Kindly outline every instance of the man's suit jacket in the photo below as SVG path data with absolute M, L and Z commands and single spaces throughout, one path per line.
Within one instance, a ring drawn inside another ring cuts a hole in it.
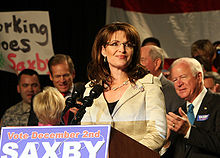
M 220 156 L 220 96 L 219 94 L 215 94 L 211 92 L 210 93 L 209 89 L 203 100 L 196 117 L 194 124 L 191 129 L 190 134 L 188 139 L 185 139 L 184 136 L 176 134 L 176 133 L 172 131 L 171 134 L 170 138 L 171 142 L 171 145 L 168 150 L 163 157 L 176 158 L 219 158 Z M 182 108 L 187 114 L 186 105 L 185 103 L 182 107 Z
M 179 107 L 185 103 L 185 101 L 178 96 L 175 90 L 173 83 L 169 80 L 163 75 L 162 76 L 160 80 L 162 85 L 162 91 L 164 95 L 165 101 L 166 110 L 167 114 L 169 112 L 173 112 Z

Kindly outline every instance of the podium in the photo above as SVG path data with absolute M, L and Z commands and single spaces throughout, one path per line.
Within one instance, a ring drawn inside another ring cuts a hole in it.
M 143 145 L 131 138 L 119 131 L 114 128 L 111 128 L 111 132 L 109 148 L 109 158 L 160 158 L 160 155 L 152 150 Z
M 0 153 L 1 157 L 46 157 L 56 157 L 63 158 L 72 156 L 77 157 L 87 158 L 92 157 L 102 158 L 106 157 L 111 158 L 160 158 L 159 154 L 155 152 L 119 131 L 113 128 L 109 125 L 78 125 L 74 126 L 34 126 L 12 127 L 2 127 L 2 130 L 0 142 Z

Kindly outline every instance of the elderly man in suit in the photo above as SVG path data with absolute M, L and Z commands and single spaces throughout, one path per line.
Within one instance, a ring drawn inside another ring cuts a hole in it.
M 159 78 L 162 85 L 162 91 L 164 95 L 165 99 L 165 103 L 166 109 L 167 112 L 174 111 L 180 106 L 185 103 L 185 101 L 179 97 L 176 93 L 173 83 L 164 76 L 162 72 L 164 64 L 164 58 L 167 58 L 168 56 L 167 54 L 163 49 L 153 45 L 149 45 L 141 47 L 141 54 L 140 63 L 146 68 L 150 71 L 150 73 Z
M 215 158 L 220 157 L 220 95 L 212 93 L 204 87 L 203 70 L 201 65 L 196 59 L 190 58 L 184 58 L 177 59 L 172 65 L 171 68 L 171 77 L 175 87 L 177 94 L 187 102 L 174 113 L 170 111 L 167 115 L 167 121 L 168 129 L 171 131 L 169 139 L 172 142 L 163 157 L 186 158 Z

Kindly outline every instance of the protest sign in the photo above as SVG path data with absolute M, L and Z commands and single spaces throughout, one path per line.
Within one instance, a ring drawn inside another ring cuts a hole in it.
M 54 55 L 52 44 L 51 31 L 50 25 L 49 14 L 47 11 L 19 11 L 15 12 L 0 12 L 0 70 L 11 72 L 16 74 L 23 70 L 23 69 L 28 68 L 36 70 L 40 74 L 47 74 L 48 72 L 47 64 L 50 57 Z

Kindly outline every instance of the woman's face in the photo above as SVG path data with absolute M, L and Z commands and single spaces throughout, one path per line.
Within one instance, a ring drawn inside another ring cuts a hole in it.
M 114 68 L 123 70 L 124 69 L 131 63 L 133 52 L 133 45 L 131 42 L 127 41 L 126 35 L 124 31 L 116 31 L 112 36 L 111 38 L 106 45 L 106 47 L 103 46 L 102 49 L 102 55 L 105 57 L 107 57 L 107 59 L 110 69 Z

